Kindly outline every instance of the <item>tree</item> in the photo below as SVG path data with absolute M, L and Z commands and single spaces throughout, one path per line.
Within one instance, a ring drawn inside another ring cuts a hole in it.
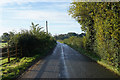
M 2 40 L 7 41 L 10 39 L 10 35 L 6 32 L 4 34 L 3 32 L 2 39 Z
M 32 26 L 30 26 L 31 28 L 30 33 L 34 35 L 36 35 L 40 34 L 41 30 L 42 32 L 43 27 L 39 27 L 39 24 L 37 24 L 35 25 L 32 21 Z
M 86 42 L 87 46 L 85 47 L 89 50 L 93 50 L 93 46 L 90 45 L 94 45 L 93 44 L 95 40 L 95 34 L 96 34 L 94 26 L 94 21 L 93 16 L 95 15 L 96 9 L 95 10 L 96 6 L 93 6 L 97 3 L 80 2 L 73 2 L 72 5 L 71 7 L 70 5 L 69 14 L 73 16 L 72 17 L 76 19 L 78 22 L 79 23 L 82 25 L 81 29 L 86 32 L 86 40 L 87 38 Z
M 14 34 L 15 35 L 11 38 L 10 38 L 9 42 L 10 40 L 11 45 L 9 46 L 13 46 L 12 43 L 13 44 L 17 47 L 23 48 L 22 49 L 23 51 L 22 56 L 32 56 L 38 53 L 40 54 L 44 54 L 42 53 L 48 50 L 48 49 L 54 46 L 56 42 L 55 41 L 53 37 L 49 34 L 48 33 L 46 34 L 42 29 L 41 31 L 42 27 L 37 26 L 40 24 L 36 24 L 36 26 L 33 22 L 30 30 L 21 30 L 21 32 Z
M 66 34 L 55 35 L 54 38 L 57 40 L 62 40 L 72 37 L 72 36 L 81 37 L 85 36 L 85 33 L 78 34 L 73 32 L 70 32 Z
M 119 66 L 120 60 L 120 28 L 120 24 L 119 26 L 120 21 L 119 16 L 120 7 L 120 2 L 73 2 L 71 6 L 70 5 L 69 14 L 74 18 L 82 25 L 81 29 L 86 32 L 86 35 L 83 40 L 85 41 L 83 42 L 86 49 L 90 51 L 90 50 L 99 55 L 103 60 L 107 61 L 107 63 L 114 66 L 118 69 L 119 68 L 120 70 L 120 64 Z

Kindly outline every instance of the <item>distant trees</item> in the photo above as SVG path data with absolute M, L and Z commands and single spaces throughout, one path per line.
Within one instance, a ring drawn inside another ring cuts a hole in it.
M 4 41 L 8 41 L 10 38 L 9 34 L 7 33 L 3 33 L 2 38 Z
M 64 34 L 56 35 L 53 37 L 57 40 L 62 40 L 72 37 L 72 36 L 81 37 L 85 36 L 85 33 L 78 34 L 73 32 L 69 32 L 68 34 Z
M 106 61 L 106 63 L 107 63 L 114 66 L 119 70 L 120 70 L 120 27 L 119 23 L 120 23 L 119 15 L 120 7 L 120 2 L 73 2 L 71 6 L 70 5 L 69 14 L 74 18 L 82 25 L 82 27 L 81 29 L 86 32 L 86 35 L 83 40 L 84 46 L 87 50 L 92 51 L 95 53 L 97 53 L 101 58 L 102 59 Z
M 7 42 L 9 40 L 10 40 L 11 37 L 14 36 L 14 32 L 10 31 L 8 34 L 7 32 L 3 33 L 2 37 L 1 35 L 2 40 L 3 40 Z

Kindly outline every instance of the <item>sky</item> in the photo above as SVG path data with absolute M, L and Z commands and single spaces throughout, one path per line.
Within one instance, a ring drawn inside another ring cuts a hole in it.
M 82 32 L 80 28 L 82 26 L 70 16 L 68 12 L 70 4 L 73 1 L 69 0 L 1 0 L 0 5 L 0 35 L 1 35 L 5 32 L 14 31 L 18 32 L 23 29 L 25 29 L 29 30 L 32 22 L 35 24 L 40 24 L 38 25 L 44 27 L 44 31 L 45 29 L 45 22 L 47 19 L 48 23 L 48 30 L 52 35 L 65 34 L 69 32 L 83 33 Z

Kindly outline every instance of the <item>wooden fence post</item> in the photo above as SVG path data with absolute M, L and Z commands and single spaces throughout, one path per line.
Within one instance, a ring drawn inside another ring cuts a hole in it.
M 22 46 L 21 48 L 21 58 L 22 56 Z
M 10 56 L 9 45 L 9 41 L 8 44 L 8 51 L 7 49 L 8 57 L 8 62 L 10 62 Z
M 14 47 L 12 47 L 11 52 L 12 55 L 14 51 L 13 52 Z
M 16 60 L 17 58 L 17 43 L 16 45 Z

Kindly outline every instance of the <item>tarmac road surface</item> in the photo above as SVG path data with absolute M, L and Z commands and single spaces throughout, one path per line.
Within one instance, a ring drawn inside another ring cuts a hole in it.
M 42 60 L 40 60 L 34 65 L 27 70 L 29 71 L 27 71 L 22 75 L 21 76 L 19 79 L 19 80 L 25 78 L 115 78 L 119 76 L 117 76 L 113 73 L 110 71 L 106 69 L 89 58 L 79 53 L 65 44 L 64 44 L 57 42 L 57 45 L 52 54 L 48 56 Z

